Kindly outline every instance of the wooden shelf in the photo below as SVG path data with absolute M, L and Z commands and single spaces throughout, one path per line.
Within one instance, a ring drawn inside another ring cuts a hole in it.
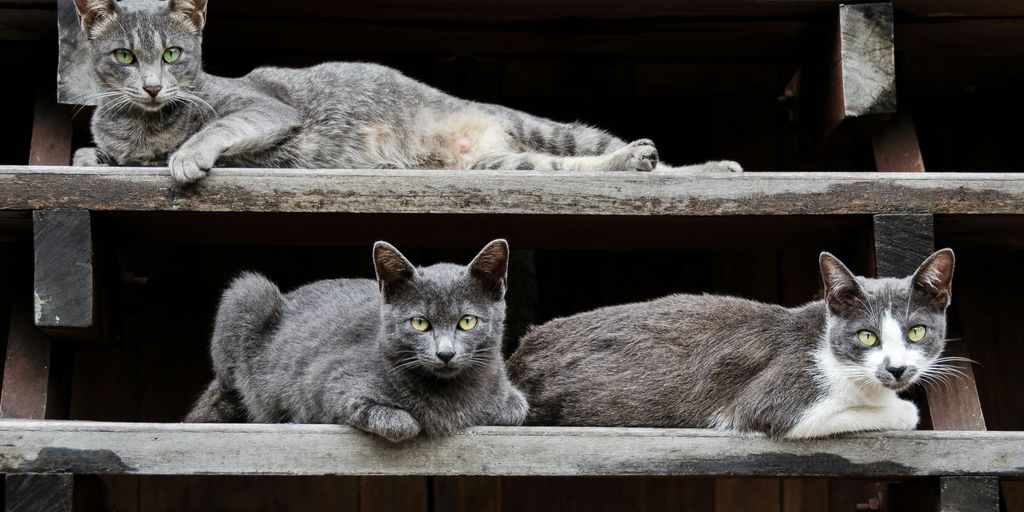
M 1024 476 L 1024 432 L 993 432 L 921 431 L 861 434 L 841 438 L 797 442 L 733 435 L 708 430 L 551 427 L 481 427 L 441 439 L 419 439 L 397 446 L 349 427 L 330 425 L 104 423 L 100 422 L 0 420 L 0 471 L 7 473 L 145 474 L 152 475 L 197 474 L 247 475 L 266 474 L 291 475 L 632 475 L 894 477 L 987 475 Z
M 167 170 L 155 168 L 95 168 L 0 166 L 0 211 L 51 208 L 80 208 L 98 211 L 251 212 L 309 213 L 313 212 L 464 215 L 477 214 L 641 216 L 721 216 L 854 215 L 885 213 L 977 214 L 1024 214 L 1024 175 L 1000 173 L 766 173 L 722 174 L 529 172 L 517 171 L 401 171 L 237 169 L 216 169 L 196 186 L 181 188 L 172 183 Z

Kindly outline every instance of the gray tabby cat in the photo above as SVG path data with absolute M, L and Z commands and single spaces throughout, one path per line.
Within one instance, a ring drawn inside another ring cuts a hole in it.
M 539 169 L 593 171 L 645 171 L 671 169 L 659 163 L 656 147 L 647 139 L 627 143 L 600 130 L 577 123 L 564 124 L 498 106 L 457 99 L 389 68 L 371 64 L 331 63 L 305 69 L 260 68 L 239 79 L 217 77 L 201 71 L 201 40 L 206 17 L 206 0 L 172 0 L 121 5 L 113 0 L 74 0 L 81 24 L 88 39 L 101 92 L 95 99 L 100 103 L 92 119 L 92 131 L 97 147 L 77 151 L 74 165 L 169 165 L 174 180 L 183 183 L 199 180 L 212 166 L 302 168 Z M 742 171 L 736 162 L 723 161 L 679 168 L 696 171 Z
M 824 252 L 819 259 L 826 299 L 790 309 L 732 297 L 701 295 L 673 295 L 649 302 L 608 307 L 549 322 L 528 332 L 507 365 L 511 379 L 526 393 L 532 407 L 527 424 L 674 427 L 706 427 L 744 432 L 762 432 L 774 438 L 809 438 L 854 431 L 916 428 L 919 419 L 916 405 L 896 395 L 916 382 L 942 379 L 952 358 L 939 358 L 945 342 L 945 311 L 950 301 L 954 259 L 951 249 L 934 252 L 911 277 L 875 279 L 854 276 L 839 260 Z
M 258 274 L 243 274 L 228 287 L 220 303 L 210 346 L 216 376 L 185 421 L 192 422 L 287 422 L 348 424 L 398 443 L 422 432 L 429 436 L 444 435 L 473 425 L 520 425 L 529 410 L 523 395 L 508 381 L 500 351 L 505 317 L 504 295 L 507 281 L 508 247 L 504 240 L 496 240 L 487 245 L 467 267 L 444 263 L 416 269 L 395 247 L 379 241 L 372 252 L 378 280 L 346 279 L 319 281 L 282 295 L 274 284 Z

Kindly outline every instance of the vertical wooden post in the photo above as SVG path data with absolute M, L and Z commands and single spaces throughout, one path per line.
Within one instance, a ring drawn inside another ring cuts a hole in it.
M 876 170 L 880 172 L 925 172 L 925 167 L 913 120 L 909 112 L 905 110 L 894 116 L 885 124 L 872 134 L 872 146 L 875 158 Z
M 12 305 L 2 390 L 0 390 L 0 418 L 43 419 L 47 417 L 48 407 L 53 405 L 50 389 L 51 339 L 35 326 L 27 302 L 14 300 Z
M 56 474 L 43 474 L 26 473 L 7 475 L 5 479 L 5 512 L 71 512 L 73 507 L 73 495 L 74 479 L 73 475 L 64 473 Z
M 34 257 L 34 320 L 36 325 L 54 337 L 80 337 L 95 336 L 97 331 L 94 278 L 94 264 L 90 214 L 88 210 L 76 209 L 53 209 L 33 211 Z
M 879 277 L 902 277 L 913 273 L 921 262 L 935 250 L 933 219 L 931 215 L 897 215 L 875 215 L 874 220 L 874 244 L 876 272 Z M 937 430 L 986 430 L 973 370 L 967 363 L 958 367 L 964 374 L 961 386 L 935 387 L 927 389 L 927 403 L 932 426 Z M 999 510 L 998 477 L 942 477 L 940 484 L 940 509 L 944 512 L 975 510 Z M 966 346 L 951 344 L 947 349 L 947 353 L 961 354 L 966 353 Z

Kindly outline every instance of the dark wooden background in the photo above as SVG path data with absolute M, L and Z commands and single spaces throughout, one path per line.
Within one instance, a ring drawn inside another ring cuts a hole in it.
M 833 2 L 638 2 L 633 6 L 610 2 L 435 2 L 429 6 L 394 0 L 352 6 L 317 0 L 269 1 L 213 0 L 206 35 L 206 69 L 233 77 L 265 64 L 300 66 L 333 59 L 381 62 L 458 96 L 506 105 L 562 120 L 578 120 L 601 126 L 625 138 L 652 137 L 665 161 L 681 163 L 724 158 L 740 161 L 748 171 L 874 170 L 870 141 L 854 138 L 839 153 L 817 155 L 808 119 L 816 113 L 783 95 L 795 72 L 820 67 L 835 23 Z M 178 422 L 210 376 L 207 346 L 216 299 L 227 280 L 244 269 L 263 272 L 286 288 L 327 277 L 372 277 L 368 242 L 381 237 L 399 246 L 414 262 L 465 261 L 491 238 L 508 237 L 516 252 L 510 289 L 511 329 L 603 305 L 648 299 L 674 292 L 717 292 L 797 306 L 820 293 L 816 262 L 819 250 L 833 251 L 858 272 L 870 271 L 870 218 L 809 221 L 793 218 L 652 223 L 637 233 L 609 219 L 593 219 L 565 232 L 550 232 L 539 219 L 522 218 L 517 230 L 502 222 L 460 222 L 451 218 L 337 217 L 307 237 L 249 233 L 224 242 L 208 222 L 186 222 L 153 232 L 96 214 L 93 223 L 103 265 L 98 277 L 111 312 L 105 342 L 68 348 L 74 378 L 68 411 L 71 419 Z M 110 510 L 645 510 L 788 511 L 851 510 L 878 489 L 889 489 L 890 510 L 928 510 L 935 492 L 930 483 L 833 482 L 787 479 L 578 478 L 131 477 L 79 478 L 79 486 L 104 494 Z M 940 10 L 953 16 L 933 17 L 936 1 L 897 2 L 896 48 L 900 109 L 913 114 L 927 171 L 1020 171 L 1023 167 L 1024 9 L 1008 2 L 946 2 Z M 1024 430 L 1024 328 L 1024 235 L 1009 226 L 981 239 L 941 216 L 936 219 L 937 245 L 954 247 L 958 256 L 950 334 L 969 339 L 988 429 Z M 52 1 L 0 1 L 0 118 L 3 122 L 0 164 L 27 164 L 34 104 L 51 93 L 56 51 Z M 30 253 L 24 237 L 0 243 L 0 332 L 6 332 L 9 297 L 30 291 Z M 1022 511 L 1020 483 L 1004 483 L 1004 508 Z M 89 144 L 87 108 L 75 115 L 75 147 Z M 269 228 L 284 230 L 299 223 L 283 218 Z

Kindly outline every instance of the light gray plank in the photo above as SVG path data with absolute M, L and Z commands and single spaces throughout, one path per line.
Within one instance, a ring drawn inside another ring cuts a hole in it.
M 937 475 L 1024 475 L 1024 433 L 928 431 L 865 434 L 833 439 L 787 442 L 731 435 L 708 430 L 545 427 L 482 427 L 441 439 L 418 439 L 396 446 L 348 427 L 331 425 L 236 425 L 158 424 L 9 420 L 0 422 L 0 473 L 53 471 L 86 474 L 270 474 L 293 475 L 561 475 L 850 476 L 873 478 Z
M 691 174 L 675 173 L 592 173 L 500 171 L 216 169 L 195 187 L 181 188 L 172 183 L 167 170 L 155 168 L 93 168 L 0 166 L 0 211 L 48 208 L 84 208 L 89 210 L 392 213 L 678 216 L 870 214 L 879 213 L 985 214 L 1024 214 L 1024 175 L 996 173 L 800 173 Z

